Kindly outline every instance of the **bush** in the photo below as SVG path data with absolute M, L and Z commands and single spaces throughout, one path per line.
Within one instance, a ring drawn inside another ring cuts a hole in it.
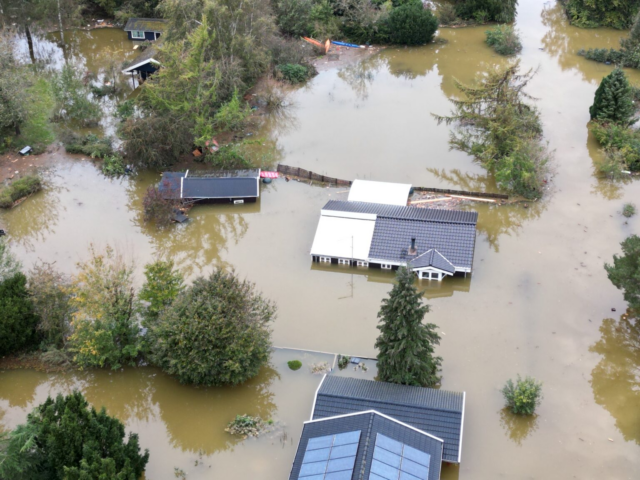
M 311 12 L 314 4 L 312 0 L 274 0 L 272 3 L 277 25 L 282 33 L 296 37 L 305 36 L 309 35 L 311 31 Z
M 518 33 L 510 25 L 499 25 L 486 31 L 486 43 L 494 49 L 498 54 L 505 55 L 512 55 L 522 51 L 522 45 L 520 41 Z
M 135 100 L 129 99 L 118 104 L 116 108 L 116 116 L 121 120 L 125 120 L 130 117 L 135 113 Z
M 252 163 L 246 150 L 244 143 L 240 143 L 236 144 L 230 144 L 224 145 L 212 154 L 207 154 L 206 158 L 207 162 L 216 167 L 222 169 L 230 169 L 251 167 Z
M 42 188 L 42 181 L 38 175 L 27 175 L 11 183 L 11 184 L 0 189 L 0 208 L 11 208 L 17 200 L 28 196 L 38 191 Z
M 52 89 L 56 103 L 54 113 L 54 119 L 61 121 L 74 121 L 83 126 L 89 126 L 96 125 L 100 118 L 101 114 L 99 106 L 91 97 L 89 89 L 83 80 L 82 75 L 76 68 L 69 64 L 65 64 L 60 72 L 55 74 L 52 79 Z
M 622 212 L 623 216 L 629 218 L 636 214 L 636 208 L 634 204 L 632 203 L 626 203 L 623 207 Z
M 9 249 L 8 245 L 4 239 L 0 236 L 0 283 L 20 272 L 21 267 L 20 263 Z
M 515 386 L 511 379 L 508 380 L 502 390 L 506 402 L 506 406 L 510 409 L 512 413 L 519 415 L 533 415 L 536 409 L 539 405 L 542 398 L 542 383 L 538 382 L 533 377 L 526 377 L 523 381 L 519 374 Z
M 99 137 L 96 135 L 91 133 L 84 136 L 78 135 L 78 134 L 67 129 L 62 136 L 62 141 L 68 153 L 89 155 L 92 158 L 104 158 L 113 154 L 112 138 L 108 136 L 104 137 Z
M 629 28 L 638 10 L 638 2 L 634 0 L 562 0 L 568 17 L 571 23 L 576 26 L 583 28 L 593 28 L 601 26 L 606 26 L 618 29 L 624 29 Z
M 135 315 L 136 307 L 133 283 L 133 265 L 125 261 L 123 257 L 108 245 L 103 252 L 97 252 L 92 244 L 89 251 L 90 257 L 88 261 L 77 263 L 78 273 L 74 278 L 70 289 L 73 312 L 73 333 L 70 338 L 70 351 L 75 354 L 73 360 L 81 367 L 110 367 L 115 370 L 125 365 L 135 365 L 140 349 L 139 327 Z
M 351 357 L 343 355 L 342 354 L 339 358 L 338 363 L 338 367 L 340 370 L 344 370 L 348 365 L 350 363 Z
M 236 131 L 241 130 L 245 127 L 251 111 L 248 105 L 241 102 L 236 88 L 231 99 L 227 103 L 223 104 L 215 115 L 214 120 L 216 127 L 222 130 L 227 130 Z
M 613 255 L 613 265 L 605 264 L 605 268 L 609 279 L 616 287 L 624 292 L 624 298 L 628 303 L 631 309 L 640 312 L 640 239 L 637 235 L 631 235 L 621 243 L 623 256 Z
M 207 278 L 199 278 L 175 299 L 172 305 L 163 311 L 155 324 L 151 325 L 148 333 L 151 345 L 151 360 L 169 374 L 176 375 L 181 382 L 202 385 L 234 385 L 242 383 L 258 374 L 262 366 L 269 360 L 271 348 L 271 335 L 270 324 L 275 317 L 276 307 L 260 295 L 253 284 L 239 279 L 235 274 L 217 270 Z
M 159 228 L 164 228 L 170 225 L 173 221 L 175 210 L 180 207 L 180 201 L 178 197 L 173 197 L 169 194 L 161 192 L 157 186 L 149 186 L 143 199 L 143 217 L 145 222 L 153 222 Z
M 514 21 L 516 16 L 518 0 L 454 0 L 455 7 L 457 16 L 466 20 L 474 20 L 479 23 L 485 23 L 489 21 L 504 23 L 509 23 Z
M 610 122 L 625 126 L 630 126 L 637 121 L 633 119 L 635 112 L 635 107 L 633 103 L 633 92 L 624 71 L 620 68 L 616 68 L 608 75 L 604 78 L 596 91 L 593 105 L 589 109 L 590 115 L 592 120 L 597 120 L 601 122 Z
M 609 124 L 602 124 L 595 121 L 591 127 L 595 137 L 605 150 L 605 163 L 613 165 L 619 165 L 620 175 L 623 170 L 636 171 L 640 171 L 640 131 L 611 123 Z
M 628 176 L 625 172 L 626 166 L 624 156 L 619 149 L 605 149 L 602 151 L 603 159 L 598 165 L 598 171 L 608 179 L 613 181 L 617 181 Z
M 106 156 L 103 161 L 101 169 L 103 174 L 107 176 L 121 176 L 126 174 L 126 167 L 123 159 L 120 155 L 116 154 L 114 155 Z
M 63 348 L 70 331 L 71 315 L 72 311 L 70 303 L 70 281 L 66 276 L 55 270 L 53 264 L 39 261 L 29 273 L 28 289 L 32 300 L 35 312 L 39 318 L 37 329 L 41 332 L 44 344 L 53 346 L 57 348 Z
M 391 42 L 396 44 L 407 45 L 419 45 L 429 43 L 433 38 L 438 26 L 438 21 L 431 11 L 423 6 L 421 0 L 414 0 L 408 3 L 393 9 L 389 15 L 389 26 L 391 33 Z
M 273 422 L 271 421 L 265 422 L 259 416 L 253 417 L 245 414 L 243 415 L 237 415 L 235 419 L 227 425 L 225 431 L 231 434 L 240 435 L 245 438 L 250 436 L 257 437 Z
M 284 79 L 288 82 L 292 84 L 302 83 L 306 81 L 309 77 L 309 70 L 305 66 L 297 64 L 286 64 L 282 65 L 279 65 L 276 67 Z
M 59 394 L 55 400 L 50 397 L 42 404 L 34 408 L 27 418 L 26 424 L 18 426 L 9 436 L 5 451 L 0 453 L 0 477 L 15 479 L 55 478 L 72 480 L 105 478 L 131 480 L 140 478 L 150 457 L 148 451 L 141 455 L 137 434 L 130 433 L 126 442 L 124 425 L 117 419 L 107 415 L 104 406 L 100 412 L 89 406 L 82 394 L 76 391 L 65 397 Z
M 38 318 L 34 311 L 33 304 L 29 296 L 26 286 L 27 280 L 24 274 L 19 272 L 0 282 L 0 356 L 10 354 L 33 345 L 37 339 L 36 332 L 36 327 L 38 323 Z
M 302 363 L 298 360 L 292 360 L 287 362 L 288 366 L 291 370 L 295 371 L 299 370 L 302 366 Z
M 438 7 L 436 11 L 436 16 L 438 19 L 440 25 L 451 25 L 457 23 L 459 19 L 457 15 L 455 5 L 448 3 L 441 3 Z

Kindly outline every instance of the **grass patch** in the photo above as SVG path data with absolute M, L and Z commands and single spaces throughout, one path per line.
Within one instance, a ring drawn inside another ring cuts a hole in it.
M 39 78 L 28 90 L 30 99 L 29 110 L 29 114 L 25 122 L 21 128 L 21 135 L 15 139 L 16 146 L 20 149 L 27 145 L 32 146 L 34 154 L 38 154 L 43 153 L 47 145 L 51 144 L 55 139 L 55 137 L 50 120 L 52 111 L 55 103 L 49 82 L 43 78 Z
M 27 175 L 13 182 L 9 185 L 4 187 L 0 190 L 0 208 L 10 208 L 18 200 L 38 191 L 42 188 L 42 182 L 39 176 L 35 175 Z
M 90 156 L 92 158 L 106 158 L 114 155 L 111 137 L 99 137 L 94 134 L 88 134 L 84 136 L 79 135 L 71 131 L 66 131 L 62 136 L 62 141 L 68 153 L 83 154 Z

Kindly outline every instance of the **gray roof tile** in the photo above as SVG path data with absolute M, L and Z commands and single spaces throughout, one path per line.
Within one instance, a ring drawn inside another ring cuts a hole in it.
M 323 418 L 368 410 L 375 410 L 444 440 L 443 461 L 459 463 L 459 450 L 462 431 L 462 418 L 464 397 L 462 393 L 365 380 L 327 375 L 318 392 L 313 413 L 313 419 Z
M 477 224 L 478 212 L 471 212 L 455 210 L 441 210 L 408 206 L 399 206 L 361 202 L 355 202 L 331 200 L 322 208 L 325 210 L 331 210 L 358 213 L 362 213 L 375 214 L 379 217 L 386 217 L 398 219 L 407 219 L 420 220 L 434 222 L 440 222 L 466 224 Z

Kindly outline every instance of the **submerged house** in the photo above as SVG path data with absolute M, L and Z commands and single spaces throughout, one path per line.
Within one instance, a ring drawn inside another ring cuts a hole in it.
M 137 18 L 130 18 L 125 25 L 124 29 L 127 33 L 129 40 L 138 40 L 142 41 L 146 40 L 151 41 L 155 41 L 161 36 L 165 29 L 166 23 L 164 19 Z
M 188 170 L 184 172 L 164 172 L 158 188 L 166 198 L 180 199 L 188 202 L 203 201 L 220 202 L 218 203 L 230 202 L 234 204 L 257 201 L 260 193 L 260 169 L 221 171 L 203 174 L 190 174 Z
M 370 184 L 363 188 L 358 185 L 361 181 L 354 181 L 347 201 L 330 201 L 323 207 L 310 254 L 314 262 L 341 264 L 369 268 L 396 269 L 401 266 L 405 266 L 415 272 L 419 278 L 441 281 L 445 276 L 472 273 L 478 213 L 452 210 L 441 210 L 406 206 L 411 185 L 384 184 L 380 182 L 364 182 Z
M 140 75 L 142 81 L 146 80 L 150 75 L 156 72 L 161 65 L 159 61 L 156 58 L 158 51 L 154 45 L 145 49 L 142 53 L 132 60 L 129 66 L 122 70 L 123 74 Z
M 305 422 L 290 475 L 288 480 L 439 480 L 442 462 L 460 464 L 465 402 L 465 394 L 434 389 L 393 384 L 368 380 L 325 375 L 317 391 L 310 420 Z

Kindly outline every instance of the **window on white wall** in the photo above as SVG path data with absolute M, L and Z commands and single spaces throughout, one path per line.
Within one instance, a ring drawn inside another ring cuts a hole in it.
M 143 39 L 145 38 L 145 34 L 144 31 L 132 31 L 132 38 L 137 39 Z
M 384 269 L 392 269 L 392 265 L 388 264 L 381 264 L 381 268 Z

